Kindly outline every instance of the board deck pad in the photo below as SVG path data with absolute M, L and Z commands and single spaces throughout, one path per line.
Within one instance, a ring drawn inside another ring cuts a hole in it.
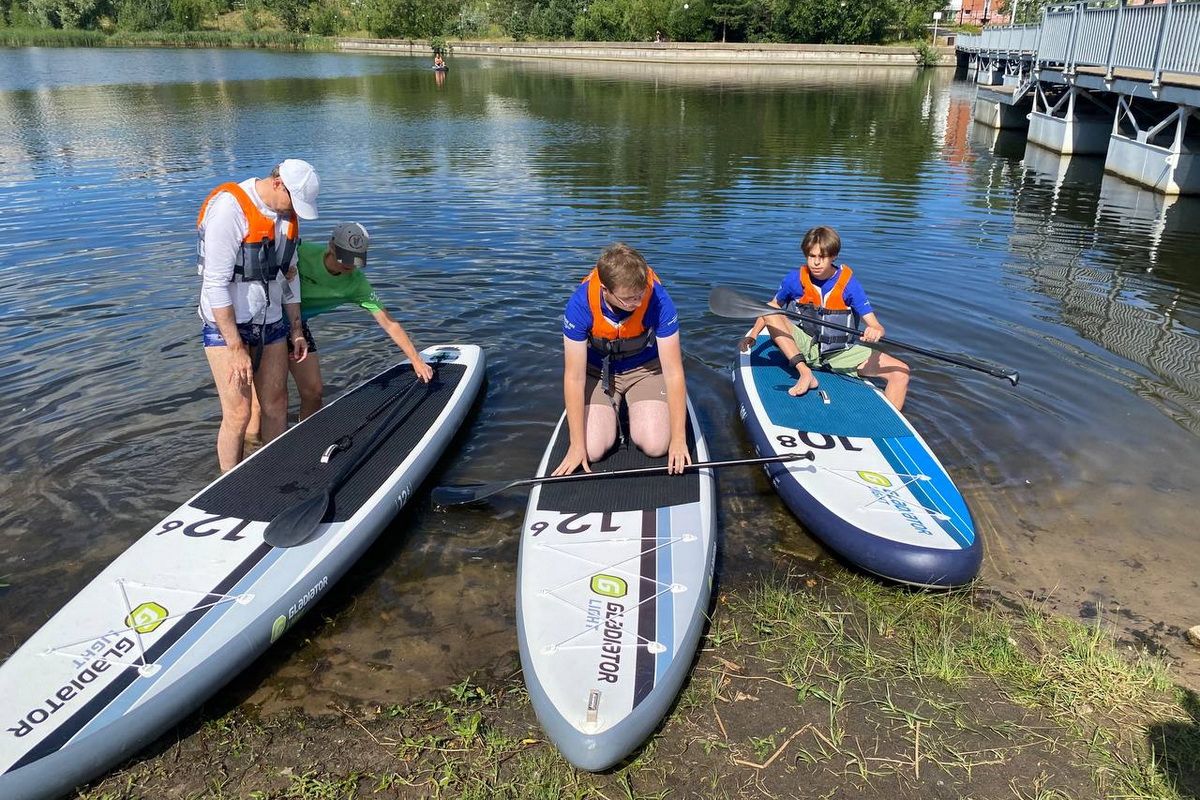
M 209 488 L 193 501 L 193 505 L 206 511 L 227 516 L 268 520 L 321 490 L 340 465 L 368 446 L 372 436 L 399 405 L 399 428 L 333 494 L 324 522 L 347 520 L 377 488 L 383 476 L 390 474 L 409 454 L 434 421 L 467 369 L 459 364 L 437 364 L 434 380 L 422 385 L 407 363 L 382 373 L 340 399 L 337 414 L 315 416 L 306 421 L 308 436 L 286 437 L 273 446 L 267 458 L 251 459 L 245 466 Z M 338 438 L 349 433 L 377 408 L 403 392 L 358 433 L 353 434 L 353 446 L 337 454 L 327 465 L 320 462 L 321 454 Z
M 393 366 L 334 401 L 257 452 L 156 523 L 67 602 L 0 667 L 0 717 L 7 721 L 0 742 L 0 797 L 9 800 L 58 796 L 133 754 L 207 698 L 296 623 L 365 550 L 413 495 L 462 424 L 483 382 L 484 352 L 471 344 L 428 348 L 422 353 L 437 375 L 430 385 L 416 383 L 409 363 Z M 280 549 L 263 542 L 263 533 L 276 510 L 304 500 L 323 487 L 320 478 L 362 449 L 395 408 L 397 426 L 337 495 L 337 510 L 304 543 Z M 334 440 L 354 432 L 355 445 L 318 469 L 320 455 Z M 360 431 L 353 432 L 384 399 L 413 387 Z
M 583 769 L 604 770 L 640 746 L 666 714 L 688 673 L 703 626 L 710 593 L 715 552 L 715 500 L 711 470 L 695 470 L 681 474 L 586 479 L 536 486 L 531 494 L 522 537 L 518 575 L 518 636 L 526 683 L 538 718 L 549 737 L 570 762 Z M 666 457 L 650 459 L 632 444 L 591 465 L 594 471 L 666 464 Z M 537 474 L 550 474 L 565 453 L 570 435 L 562 419 Z M 707 448 L 689 413 L 689 439 L 693 460 L 707 460 Z
M 891 406 L 861 379 L 829 371 L 815 370 L 813 374 L 820 386 L 799 397 L 793 397 L 786 392 L 796 384 L 796 374 L 780 351 L 768 340 L 763 339 L 752 349 L 751 362 L 755 384 L 769 419 L 775 425 L 809 431 L 866 438 L 876 438 L 908 436 L 910 431 Z
M 547 510 L 582 512 L 608 512 L 637 510 L 698 502 L 700 492 L 700 481 L 686 475 L 646 474 L 637 476 L 592 478 L 546 484 L 541 491 L 540 507 Z M 593 473 L 650 467 L 666 467 L 668 460 L 666 456 L 650 458 L 627 439 L 624 444 L 619 444 L 602 459 L 589 465 Z M 555 440 L 548 465 L 554 469 L 569 449 L 569 437 L 564 430 Z M 687 429 L 689 452 L 695 453 L 695 436 L 689 424 Z
M 814 461 L 772 465 L 766 468 L 782 498 L 810 532 L 840 556 L 860 568 L 892 580 L 923 586 L 952 586 L 970 582 L 978 572 L 983 552 L 968 507 L 948 474 L 916 431 L 873 385 L 855 376 L 818 370 L 813 372 L 820 385 L 797 398 L 786 393 L 795 382 L 795 373 L 765 333 L 748 352 L 740 355 L 734 375 L 735 389 L 745 426 L 760 456 L 811 451 Z

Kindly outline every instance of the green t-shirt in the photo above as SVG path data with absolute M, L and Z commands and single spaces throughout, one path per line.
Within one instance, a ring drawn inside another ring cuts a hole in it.
M 347 303 L 358 305 L 372 313 L 382 311 L 383 307 L 364 273 L 357 269 L 347 274 L 333 275 L 324 267 L 324 255 L 328 246 L 322 244 L 301 243 L 298 248 L 298 268 L 301 286 L 301 318 L 307 320 Z

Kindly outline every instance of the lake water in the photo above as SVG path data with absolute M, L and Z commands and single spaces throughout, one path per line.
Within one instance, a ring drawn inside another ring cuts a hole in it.
M 1129 635 L 1170 647 L 1193 677 L 1200 672 L 1179 631 L 1195 623 L 1200 554 L 1193 531 L 1200 465 L 1200 199 L 1163 199 L 1104 174 L 1099 159 L 1065 160 L 969 123 L 973 86 L 954 82 L 948 70 L 740 68 L 454 59 L 450 74 L 436 77 L 425 61 L 381 56 L 233 51 L 0 49 L 0 584 L 0 657 L 10 652 L 101 567 L 214 476 L 218 404 L 199 341 L 193 229 L 198 203 L 217 183 L 264 174 L 282 157 L 306 157 L 322 174 L 321 219 L 302 228 L 309 239 L 322 240 L 336 221 L 358 219 L 373 233 L 370 276 L 389 307 L 420 344 L 470 340 L 486 347 L 490 361 L 486 397 L 434 481 L 494 480 L 532 473 L 560 409 L 560 308 L 605 244 L 624 239 L 644 252 L 681 308 L 688 381 L 717 458 L 748 456 L 727 375 L 742 325 L 707 313 L 708 289 L 722 283 L 768 297 L 784 272 L 799 263 L 799 238 L 812 224 L 833 224 L 891 336 L 928 348 L 972 355 L 1021 371 L 1021 386 L 918 358 L 906 413 L 957 479 L 987 540 L 983 582 L 1013 597 L 1033 597 L 1070 616 L 1111 618 Z M 476 671 L 508 664 L 515 648 L 513 581 L 523 496 L 511 492 L 483 507 L 434 512 L 422 500 L 409 509 L 301 628 L 234 686 L 256 701 L 321 709 L 333 699 L 400 700 Z M 759 471 L 721 475 L 722 579 L 729 586 L 795 558 L 803 569 L 828 559 L 788 513 Z M 346 309 L 315 323 L 330 398 L 384 367 L 399 354 L 368 316 Z

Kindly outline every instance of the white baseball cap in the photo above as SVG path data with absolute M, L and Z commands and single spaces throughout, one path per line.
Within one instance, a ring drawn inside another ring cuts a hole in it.
M 287 159 L 279 164 L 279 175 L 291 197 L 293 209 L 301 219 L 310 220 L 317 219 L 318 213 L 316 204 L 320 184 L 318 174 L 311 164 L 306 161 L 298 159 Z

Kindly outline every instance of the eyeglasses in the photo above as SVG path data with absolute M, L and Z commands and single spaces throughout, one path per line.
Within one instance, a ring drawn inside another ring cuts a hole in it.
M 640 304 L 645 295 L 647 289 L 642 289 L 635 295 L 620 296 L 607 287 L 603 287 L 605 291 L 618 305 L 625 306 L 635 306 Z

